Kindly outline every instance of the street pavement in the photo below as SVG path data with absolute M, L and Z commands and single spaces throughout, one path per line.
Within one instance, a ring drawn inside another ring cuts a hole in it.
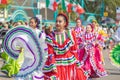
M 105 69 L 107 70 L 108 74 L 108 76 L 96 79 L 97 80 L 120 80 L 120 69 L 119 69 L 111 64 L 110 60 L 109 59 L 108 54 L 109 50 L 107 49 L 108 50 L 104 50 L 103 53 L 105 61 Z M 15 80 L 12 78 L 7 77 L 4 73 L 0 72 L 0 80 Z M 0 67 L 1 67 L 3 63 L 2 59 L 0 59 Z

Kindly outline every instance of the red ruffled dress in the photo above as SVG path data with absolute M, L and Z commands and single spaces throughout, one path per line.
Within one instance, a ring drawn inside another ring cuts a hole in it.
M 43 69 L 45 76 L 45 80 L 86 80 L 86 77 L 82 69 L 81 68 L 80 63 L 78 59 L 77 52 L 77 47 L 75 35 L 75 32 L 74 32 L 70 30 L 66 30 L 61 33 L 53 32 L 49 35 L 46 37 L 46 41 L 48 45 L 48 58 Z
M 92 32 L 90 33 L 85 33 L 84 38 L 84 56 L 82 56 L 81 62 L 83 62 L 83 66 L 82 67 L 86 73 L 87 75 L 88 73 L 88 77 L 93 78 L 102 77 L 103 76 L 107 76 L 107 73 L 104 68 L 102 62 L 101 64 L 102 59 L 101 61 L 101 55 L 100 51 L 98 47 L 99 44 L 100 46 L 100 41 L 99 43 L 97 42 L 98 40 L 101 41 L 100 38 L 100 36 L 98 36 L 94 33 Z
M 84 50 L 83 37 L 85 32 L 84 28 L 80 27 L 75 27 L 75 30 L 74 28 L 76 35 L 78 47 L 78 50 L 77 50 L 79 61 L 81 61 L 84 55 L 85 50 Z
M 80 27 L 75 27 L 75 29 L 74 29 L 76 33 L 76 36 L 78 45 L 80 45 L 82 42 L 83 41 L 82 38 L 85 31 L 84 32 L 84 28 Z

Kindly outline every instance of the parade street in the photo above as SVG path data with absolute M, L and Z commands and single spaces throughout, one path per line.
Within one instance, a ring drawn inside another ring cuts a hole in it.
M 109 58 L 108 59 L 108 54 L 109 50 L 105 50 L 103 51 L 105 62 L 105 67 L 108 73 L 108 76 L 102 78 L 96 79 L 99 80 L 120 80 L 120 69 L 117 68 L 111 64 Z M 12 78 L 8 78 L 4 73 L 0 72 L 0 80 L 15 80 Z M 2 66 L 2 62 L 3 62 L 1 58 L 0 59 L 0 68 Z

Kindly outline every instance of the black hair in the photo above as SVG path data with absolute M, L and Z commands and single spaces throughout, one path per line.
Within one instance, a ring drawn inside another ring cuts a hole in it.
M 63 13 L 59 13 L 57 16 L 57 17 L 62 16 L 64 19 L 66 23 L 65 27 L 67 27 L 69 22 L 67 15 Z
M 37 26 L 35 27 L 39 28 L 40 21 L 37 17 L 33 17 L 29 20 L 34 19 L 37 24 Z

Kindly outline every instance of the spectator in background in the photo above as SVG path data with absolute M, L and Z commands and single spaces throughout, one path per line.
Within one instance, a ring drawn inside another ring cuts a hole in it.
M 0 29 L 4 28 L 3 27 L 3 25 L 1 21 L 0 23 Z
M 51 25 L 45 25 L 45 32 L 47 35 L 51 33 L 53 30 L 53 26 Z
M 17 26 L 21 25 L 25 25 L 25 23 L 21 20 L 20 19 L 17 23 Z
M 120 28 L 119 26 L 115 32 L 114 36 L 111 37 L 114 39 L 114 41 L 118 43 L 119 41 L 120 43 Z
M 22 25 L 26 25 L 25 22 L 24 22 L 20 20 L 17 22 L 15 22 L 11 25 L 14 27 Z
M 9 24 L 7 22 L 3 24 L 3 29 L 5 30 L 9 30 Z
M 13 26 L 13 20 L 10 20 L 9 23 L 9 28 L 12 28 Z
M 17 26 L 17 22 L 14 22 L 12 26 L 15 27 Z

